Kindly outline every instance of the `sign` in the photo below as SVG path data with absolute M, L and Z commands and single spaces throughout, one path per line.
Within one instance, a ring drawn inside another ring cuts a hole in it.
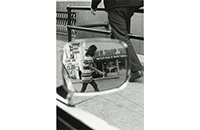
M 127 54 L 114 54 L 110 55 L 96 56 L 93 58 L 96 60 L 100 60 L 113 59 L 123 58 L 127 57 Z
M 120 48 L 116 49 L 115 48 L 113 49 L 108 49 L 96 51 L 96 53 L 94 57 L 94 59 L 98 60 L 109 59 L 118 58 L 127 57 L 127 56 L 126 52 L 124 48 Z

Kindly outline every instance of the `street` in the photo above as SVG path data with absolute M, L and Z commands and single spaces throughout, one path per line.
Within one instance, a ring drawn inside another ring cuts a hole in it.
M 99 79 L 95 79 L 95 81 L 97 85 L 99 90 L 102 91 L 108 90 L 111 89 L 116 88 L 120 85 L 125 81 L 125 78 L 121 78 L 117 77 L 118 78 L 103 79 L 104 78 L 97 80 Z M 77 92 L 80 92 L 82 86 L 82 82 L 75 82 L 77 83 L 73 83 L 73 86 Z M 94 92 L 94 89 L 93 88 L 89 83 L 85 92 Z

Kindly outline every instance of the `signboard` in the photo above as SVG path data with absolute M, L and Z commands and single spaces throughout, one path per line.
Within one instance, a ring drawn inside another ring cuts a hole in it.
M 110 59 L 114 59 L 127 57 L 127 56 L 126 52 L 124 48 L 120 48 L 116 49 L 115 48 L 113 49 L 109 49 L 101 50 L 97 51 L 95 56 L 94 57 L 95 60 L 99 60 Z

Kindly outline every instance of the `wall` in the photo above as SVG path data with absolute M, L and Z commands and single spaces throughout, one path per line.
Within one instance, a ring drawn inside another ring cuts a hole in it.
M 107 13 L 103 11 L 97 11 L 96 15 L 92 15 L 90 11 L 76 10 L 72 11 L 75 12 L 76 12 L 77 16 L 76 15 L 77 20 L 76 25 L 83 25 L 94 24 L 98 24 L 106 22 L 108 22 L 107 17 Z M 60 0 L 56 2 L 56 11 L 67 11 L 66 8 L 67 5 L 80 6 L 85 6 L 90 7 L 91 3 L 90 0 L 82 0 L 76 1 L 69 0 L 63 1 L 65 0 Z M 143 14 L 137 13 L 132 17 L 131 26 L 131 32 L 135 35 L 143 36 Z M 91 38 L 104 37 L 108 38 L 108 35 L 95 33 L 91 32 L 81 31 L 76 30 L 76 38 Z M 135 49 L 138 54 L 144 54 L 144 45 L 143 41 L 131 39 L 132 42 Z M 67 36 L 57 35 L 57 40 L 62 40 L 67 41 Z M 101 4 L 97 7 L 104 7 L 103 4 L 103 2 L 101 2 Z M 101 27 L 97 29 L 106 29 L 103 27 Z

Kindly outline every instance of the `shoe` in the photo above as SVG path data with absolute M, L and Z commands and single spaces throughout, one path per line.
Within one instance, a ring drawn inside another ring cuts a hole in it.
M 135 82 L 135 80 L 143 76 L 143 74 L 141 70 L 137 70 L 139 71 L 133 72 L 135 73 L 131 72 L 131 79 L 130 77 L 129 82 Z

